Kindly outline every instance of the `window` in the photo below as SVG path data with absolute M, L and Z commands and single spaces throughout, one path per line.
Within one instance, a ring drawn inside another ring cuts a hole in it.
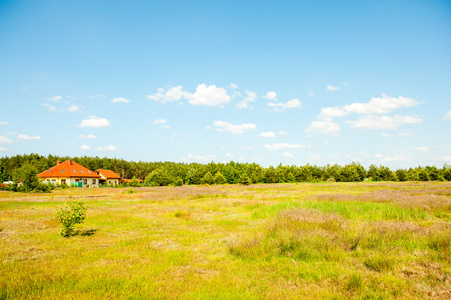
M 77 172 L 73 169 L 71 170 L 75 173 Z
M 96 180 L 94 179 L 92 179 L 92 184 L 95 185 L 96 184 Z
M 60 172 L 62 173 L 65 172 L 66 169 L 64 169 Z
M 62 179 L 61 182 L 62 185 L 65 185 L 66 183 L 66 179 Z

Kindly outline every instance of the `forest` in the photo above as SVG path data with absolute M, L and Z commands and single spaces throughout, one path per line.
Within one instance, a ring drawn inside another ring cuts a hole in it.
M 314 182 L 330 181 L 335 182 L 386 181 L 451 181 L 451 166 L 446 164 L 439 168 L 435 166 L 422 166 L 393 170 L 386 166 L 381 165 L 377 166 L 373 164 L 366 169 L 360 163 L 354 162 L 342 166 L 337 164 L 322 166 L 311 165 L 287 166 L 280 164 L 276 166 L 263 167 L 255 163 L 241 163 L 232 161 L 227 163 L 221 163 L 211 162 L 206 164 L 192 163 L 129 161 L 123 159 L 113 158 L 56 156 L 52 155 L 44 156 L 33 153 L 0 158 L 0 182 L 14 180 L 14 172 L 25 166 L 32 167 L 38 174 L 56 165 L 57 161 L 64 161 L 70 159 L 92 170 L 103 169 L 113 170 L 124 179 L 143 179 L 146 186 L 158 186 L 192 184 L 236 184 Z

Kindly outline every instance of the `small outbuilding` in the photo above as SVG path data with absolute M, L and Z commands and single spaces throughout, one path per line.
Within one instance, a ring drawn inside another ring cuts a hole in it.
M 114 186 L 119 185 L 119 180 L 120 182 L 121 178 L 118 174 L 111 170 L 99 169 L 95 171 L 100 177 L 101 178 L 99 180 L 100 184 L 116 185 Z

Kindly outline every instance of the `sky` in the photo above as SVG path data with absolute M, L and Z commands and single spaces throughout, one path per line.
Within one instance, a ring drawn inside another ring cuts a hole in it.
M 451 164 L 451 1 L 382 0 L 375 1 L 52 1 L 0 1 L 0 157 L 34 153 L 43 155 L 116 157 L 135 161 L 212 162 L 254 162 L 264 166 L 345 164 L 359 162 L 366 167 L 373 164 L 399 168 Z

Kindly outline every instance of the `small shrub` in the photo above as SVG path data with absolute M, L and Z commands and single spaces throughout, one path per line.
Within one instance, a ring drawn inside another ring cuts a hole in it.
M 62 229 L 61 234 L 64 237 L 70 237 L 73 233 L 75 224 L 82 224 L 86 216 L 86 211 L 87 209 L 81 198 L 80 201 L 75 201 L 66 203 L 64 207 L 57 211 L 57 220 L 62 224 L 64 228 Z

